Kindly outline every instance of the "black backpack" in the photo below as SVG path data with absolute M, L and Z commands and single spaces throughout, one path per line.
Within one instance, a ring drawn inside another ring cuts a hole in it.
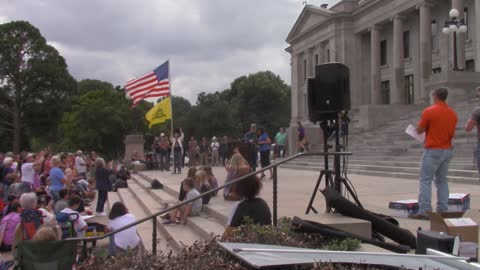
M 149 188 L 154 189 L 163 189 L 163 184 L 161 183 L 156 179 L 154 179 L 151 183 L 151 187 Z

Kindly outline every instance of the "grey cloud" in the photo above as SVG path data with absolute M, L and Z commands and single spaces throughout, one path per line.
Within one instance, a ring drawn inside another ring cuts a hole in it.
M 109 81 L 119 86 L 133 76 L 138 76 L 151 70 L 170 57 L 171 62 L 174 94 L 180 94 L 194 102 L 198 91 L 215 91 L 227 88 L 233 79 L 242 75 L 268 69 L 278 74 L 288 83 L 290 79 L 288 54 L 283 50 L 287 45 L 284 40 L 302 8 L 301 0 L 246 0 L 242 1 L 224 0 L 138 0 L 104 0 L 100 1 L 88 0 L 77 1 L 63 0 L 1 0 L 0 5 L 0 20 L 26 20 L 38 27 L 47 40 L 58 49 L 66 59 L 71 72 L 77 79 L 94 78 Z M 308 3 L 315 4 L 322 2 L 337 2 L 332 0 L 327 1 L 315 0 Z

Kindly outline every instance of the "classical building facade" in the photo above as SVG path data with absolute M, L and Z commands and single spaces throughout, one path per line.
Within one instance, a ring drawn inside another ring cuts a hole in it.
M 480 0 L 343 0 L 331 7 L 306 5 L 293 27 L 286 40 L 290 46 L 286 50 L 291 56 L 292 113 L 291 118 L 291 132 L 294 138 L 298 120 L 311 129 L 315 127 L 308 121 L 307 108 L 307 78 L 314 77 L 314 67 L 319 64 L 330 62 L 340 62 L 346 64 L 350 69 L 352 111 L 359 127 L 370 128 L 428 102 L 431 90 L 441 85 L 447 86 L 460 96 L 471 91 L 473 86 L 480 83 L 480 52 Z M 454 41 L 453 34 L 444 34 L 442 30 L 446 22 L 450 21 L 449 12 L 453 7 L 459 11 L 458 19 L 463 19 L 468 28 L 466 33 L 456 32 L 456 54 L 458 70 L 454 68 Z M 317 136 L 311 136 L 311 140 L 319 140 Z

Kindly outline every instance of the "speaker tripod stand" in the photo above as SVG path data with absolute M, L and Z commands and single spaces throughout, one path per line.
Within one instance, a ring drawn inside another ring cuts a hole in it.
M 334 125 L 335 143 L 335 152 L 329 152 L 330 147 L 328 143 L 329 137 L 329 133 L 328 131 L 329 127 L 327 119 L 320 122 L 320 127 L 323 131 L 324 149 L 324 168 L 321 172 L 317 181 L 306 210 L 306 215 L 311 211 L 318 214 L 318 212 L 313 206 L 314 202 L 323 178 L 325 182 L 325 189 L 332 187 L 342 195 L 342 186 L 345 187 L 350 196 L 352 197 L 357 205 L 362 208 L 363 207 L 354 190 L 347 180 L 341 176 L 340 156 L 352 155 L 348 152 L 341 152 L 343 147 L 340 144 L 340 126 L 338 116 L 337 119 L 331 121 Z M 334 156 L 334 162 L 333 171 L 329 168 L 329 156 Z M 326 212 L 328 213 L 332 213 L 332 208 L 327 203 Z

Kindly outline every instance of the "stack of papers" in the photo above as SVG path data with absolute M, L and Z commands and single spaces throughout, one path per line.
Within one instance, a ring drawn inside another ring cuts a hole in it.
M 421 134 L 419 134 L 416 132 L 416 128 L 410 124 L 405 131 L 405 132 L 413 138 L 422 143 L 424 143 L 425 139 L 425 132 Z

